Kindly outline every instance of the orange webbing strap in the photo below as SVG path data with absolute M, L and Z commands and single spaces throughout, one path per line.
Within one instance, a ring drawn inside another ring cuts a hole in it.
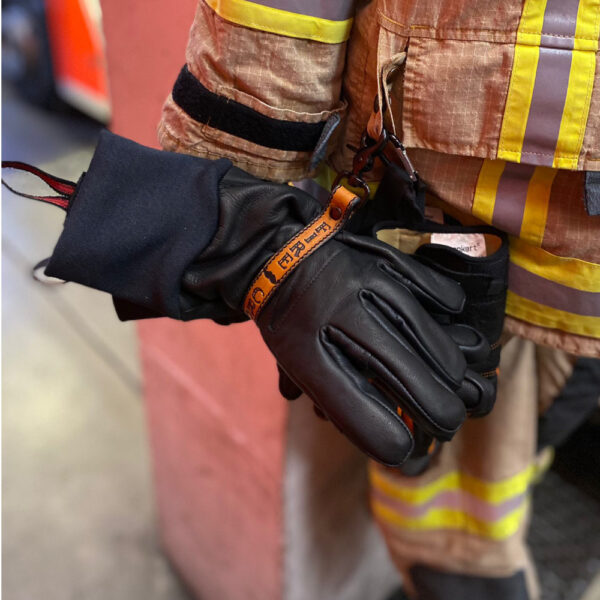
M 258 274 L 250 286 L 244 302 L 244 311 L 250 318 L 255 320 L 271 296 L 288 275 L 306 258 L 325 242 L 338 232 L 351 215 L 355 207 L 360 203 L 360 199 L 354 194 L 344 187 L 339 186 L 333 191 L 329 204 L 323 212 L 290 240 L 268 261 Z

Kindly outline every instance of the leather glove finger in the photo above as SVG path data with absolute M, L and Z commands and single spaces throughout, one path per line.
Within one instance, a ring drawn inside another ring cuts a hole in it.
M 460 387 L 456 393 L 464 401 L 469 417 L 478 417 L 487 415 L 493 409 L 496 393 L 495 382 L 471 369 L 467 369 Z M 467 361 L 468 365 L 474 365 L 486 361 L 491 353 L 491 348 L 484 336 L 475 329 L 467 325 L 459 324 L 443 326 L 445 332 L 459 347 Z
M 315 403 L 323 414 L 362 451 L 379 462 L 389 466 L 399 466 L 408 458 L 413 449 L 412 435 L 397 411 L 396 403 L 381 392 L 362 374 L 333 342 L 325 341 L 327 351 L 323 354 L 322 367 L 327 371 L 320 371 L 324 376 L 315 377 L 307 393 L 311 398 L 319 399 Z
M 298 399 L 302 395 L 302 391 L 291 379 L 285 372 L 281 366 L 282 365 L 277 364 L 277 366 L 279 377 L 279 389 L 281 394 L 285 399 L 290 400 L 294 400 Z
M 482 417 L 490 413 L 494 406 L 496 395 L 496 388 L 495 381 L 485 377 L 468 368 L 460 388 L 456 392 L 464 403 L 469 417 Z
M 420 263 L 408 255 L 401 252 L 389 245 L 373 238 L 361 237 L 344 231 L 338 234 L 338 239 L 360 251 L 377 255 L 384 259 L 380 266 L 389 275 L 396 280 L 404 284 L 417 298 L 421 302 L 432 310 L 456 315 L 462 311 L 465 300 L 465 295 L 459 284 L 447 277 Z
M 476 364 L 485 361 L 489 356 L 491 352 L 491 348 L 487 339 L 478 331 L 469 325 L 460 324 L 444 325 L 443 327 L 444 331 L 455 343 L 460 349 L 469 365 Z
M 360 323 L 352 332 L 352 337 L 337 327 L 328 327 L 322 337 L 322 342 L 331 356 L 335 356 L 341 353 L 365 379 L 370 377 L 377 378 L 378 382 L 387 392 L 388 406 L 395 412 L 399 405 L 412 420 L 437 438 L 443 440 L 450 440 L 465 418 L 466 412 L 462 401 L 433 374 L 429 366 L 423 362 L 399 336 L 394 335 L 374 319 L 363 318 Z
M 282 396 L 289 401 L 293 401 L 299 398 L 303 392 L 291 379 L 285 372 L 281 366 L 277 363 L 277 367 L 279 375 L 279 389 Z M 328 421 L 327 417 L 319 407 L 313 401 L 313 409 L 316 416 L 321 420 Z
M 409 290 L 389 277 L 375 277 L 367 282 L 369 290 L 360 292 L 364 309 L 379 321 L 381 330 L 388 330 L 401 336 L 405 340 L 404 345 L 416 353 L 450 388 L 457 388 L 462 381 L 467 364 L 465 358 L 451 338 L 445 333 L 443 329 L 422 307 Z M 375 350 L 375 356 L 381 353 L 390 354 L 384 344 Z

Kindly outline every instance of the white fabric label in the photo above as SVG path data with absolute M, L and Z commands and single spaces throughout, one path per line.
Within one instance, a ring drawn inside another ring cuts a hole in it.
M 486 244 L 484 234 L 437 233 L 431 233 L 431 243 L 443 245 L 451 247 L 467 255 L 474 257 L 482 257 L 486 256 Z

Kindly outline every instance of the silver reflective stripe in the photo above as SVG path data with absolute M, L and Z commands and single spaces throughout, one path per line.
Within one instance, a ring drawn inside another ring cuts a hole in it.
M 343 21 L 353 17 L 355 6 L 355 0 L 252 0 L 255 4 L 304 15 L 335 21 Z
M 571 67 L 574 38 L 576 30 L 579 0 L 548 0 L 545 11 L 536 77 L 522 149 L 522 162 L 543 166 L 552 166 L 566 100 Z
M 519 236 L 522 224 L 529 186 L 535 167 L 528 164 L 520 164 L 507 162 L 499 182 L 496 194 L 492 223 L 496 227 L 514 235 Z
M 542 305 L 559 310 L 584 316 L 600 317 L 600 293 L 585 291 L 566 286 L 537 275 L 511 262 L 509 270 L 509 287 L 511 291 L 522 297 Z

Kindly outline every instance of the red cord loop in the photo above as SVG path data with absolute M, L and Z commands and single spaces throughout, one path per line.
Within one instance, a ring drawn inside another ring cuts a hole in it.
M 53 190 L 59 194 L 58 196 L 53 196 L 33 195 L 18 191 L 10 186 L 2 179 L 2 184 L 12 192 L 19 196 L 52 204 L 66 210 L 68 209 L 71 198 L 76 190 L 76 183 L 60 178 L 56 177 L 34 166 L 18 161 L 2 161 L 2 168 L 9 168 L 30 173 L 42 180 Z

